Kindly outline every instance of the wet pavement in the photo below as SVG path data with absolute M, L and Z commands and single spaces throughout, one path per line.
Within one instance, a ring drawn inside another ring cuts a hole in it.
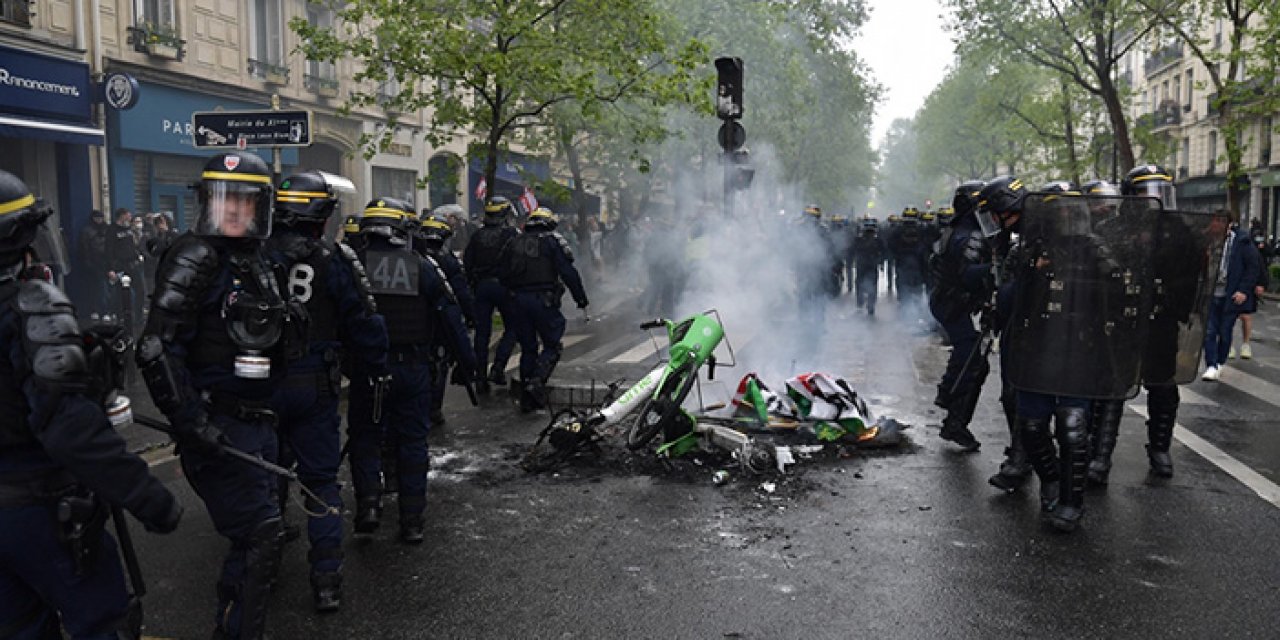
M 822 360 L 867 396 L 874 411 L 911 423 L 910 446 L 799 465 L 785 477 L 751 477 L 734 470 L 727 485 L 713 485 L 714 461 L 619 466 L 585 460 L 557 474 L 527 475 L 515 463 L 548 419 L 546 415 L 521 416 L 505 394 L 494 393 L 476 411 L 451 387 L 447 424 L 434 431 L 426 545 L 408 548 L 394 541 L 394 515 L 373 539 L 347 541 L 345 608 L 323 617 L 311 611 L 303 540 L 289 545 L 269 624 L 271 638 L 707 638 L 1276 637 L 1274 622 L 1280 612 L 1280 565 L 1272 538 L 1280 528 L 1280 509 L 1181 443 L 1173 448 L 1177 476 L 1165 482 L 1147 475 L 1142 417 L 1126 410 L 1110 486 L 1088 495 L 1083 528 L 1072 536 L 1053 534 L 1040 521 L 1033 492 L 1004 496 L 986 485 L 1007 440 L 994 371 L 973 426 L 983 450 L 965 455 L 937 437 L 933 384 L 947 353 L 938 339 L 894 318 L 893 304 L 882 296 L 879 318 L 871 322 L 843 298 L 828 315 Z M 1255 329 L 1253 361 L 1231 361 L 1221 383 L 1196 382 L 1185 394 L 1180 424 L 1273 483 L 1277 479 L 1276 384 L 1280 382 L 1280 327 L 1263 310 Z M 147 635 L 178 638 L 208 637 L 213 617 L 213 583 L 225 546 L 174 465 L 162 465 L 189 511 L 178 531 L 169 537 L 137 535 L 149 586 Z M 635 351 L 645 339 L 624 301 L 599 322 L 570 324 L 569 335 L 585 335 L 568 347 L 560 370 L 562 387 L 588 383 L 594 375 L 636 375 L 656 363 Z M 741 368 L 721 371 L 705 395 L 727 394 L 771 338 L 749 335 L 740 346 Z

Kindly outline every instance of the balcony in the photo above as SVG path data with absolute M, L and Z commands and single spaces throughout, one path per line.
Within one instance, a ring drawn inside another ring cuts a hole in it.
M 175 25 L 162 25 L 151 23 L 144 23 L 140 25 L 128 27 L 128 43 L 132 45 L 134 50 L 152 57 L 169 60 L 180 61 L 184 58 L 186 41 L 180 37 Z
M 1158 48 L 1151 52 L 1144 63 L 1145 76 L 1149 77 L 1158 73 L 1179 60 L 1183 57 L 1182 44 L 1175 42 L 1162 47 Z
M 288 67 L 250 58 L 247 60 L 248 64 L 248 71 L 251 76 L 260 79 L 269 84 L 280 85 L 287 85 L 289 82 L 289 77 L 290 71 Z
M 34 14 L 33 5 L 35 0 L 0 0 L 0 21 L 23 27 L 31 27 L 31 18 Z
M 1152 130 L 1181 124 L 1181 117 L 1182 111 L 1177 101 L 1171 100 L 1164 100 L 1152 114 Z
M 337 80 L 332 78 L 310 74 L 304 74 L 304 88 L 324 98 L 334 98 L 338 97 L 339 91 L 339 84 Z

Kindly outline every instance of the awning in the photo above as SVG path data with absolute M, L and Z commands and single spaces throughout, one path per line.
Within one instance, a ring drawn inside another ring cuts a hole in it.
M 0 115 L 0 135 L 19 138 L 48 140 L 65 143 L 103 146 L 105 138 L 103 130 L 91 127 L 65 123 L 58 123 L 9 115 Z

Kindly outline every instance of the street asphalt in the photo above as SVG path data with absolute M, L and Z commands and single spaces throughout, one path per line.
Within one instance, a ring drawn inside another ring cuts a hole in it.
M 548 420 L 547 413 L 520 415 L 506 394 L 494 392 L 474 410 L 456 387 L 447 398 L 447 423 L 433 430 L 426 544 L 412 548 L 396 542 L 394 514 L 373 537 L 346 541 L 345 600 L 342 611 L 322 616 L 311 611 L 304 540 L 289 543 L 270 617 L 269 638 L 350 638 L 1277 638 L 1280 615 L 1280 558 L 1274 540 L 1280 526 L 1280 433 L 1275 413 L 1280 403 L 1280 319 L 1269 304 L 1256 317 L 1253 360 L 1232 360 L 1219 383 L 1197 382 L 1185 389 L 1179 442 L 1174 445 L 1175 477 L 1166 481 L 1147 475 L 1141 397 L 1126 410 L 1109 487 L 1088 494 L 1082 528 L 1073 535 L 1054 534 L 1040 520 L 1033 484 L 1009 497 L 987 486 L 1008 437 L 998 402 L 998 369 L 993 371 L 972 428 L 984 445 L 979 453 L 965 454 L 936 436 L 942 413 L 930 404 L 947 350 L 938 338 L 899 316 L 887 294 L 882 294 L 878 318 L 870 320 L 844 297 L 828 312 L 822 359 L 831 374 L 845 376 L 879 413 L 910 423 L 909 443 L 893 451 L 851 452 L 794 465 L 785 475 L 751 476 L 725 461 L 706 457 L 666 465 L 611 443 L 600 458 L 580 458 L 556 474 L 528 475 L 516 464 Z M 187 508 L 185 520 L 172 536 L 135 533 L 148 582 L 146 635 L 165 638 L 208 638 L 214 617 L 214 582 L 227 542 L 219 537 L 158 436 L 134 429 L 126 432 L 135 448 L 145 448 Z M 656 362 L 635 325 L 641 316 L 625 298 L 590 323 L 572 317 L 556 385 L 579 389 L 620 377 L 634 381 Z M 754 334 L 736 346 L 742 367 L 722 370 L 706 389 L 708 402 L 726 394 L 773 339 Z M 1212 461 L 1182 442 L 1224 454 Z M 711 482 L 718 469 L 731 471 L 726 485 Z

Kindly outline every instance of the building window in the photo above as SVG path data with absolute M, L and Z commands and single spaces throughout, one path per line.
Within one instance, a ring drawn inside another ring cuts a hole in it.
M 1178 173 L 1177 177 L 1181 180 L 1184 180 L 1188 178 L 1188 166 L 1190 163 L 1190 155 L 1191 151 L 1190 146 L 1190 136 L 1186 137 L 1183 137 L 1181 145 L 1182 147 L 1181 159 L 1184 164 L 1177 169 Z
M 1272 118 L 1268 117 L 1263 119 L 1260 130 L 1259 159 L 1259 166 L 1264 167 L 1269 166 L 1271 162 L 1272 145 L 1273 123 Z
M 0 21 L 29 27 L 31 15 L 30 4 L 29 0 L 0 0 Z
M 416 207 L 417 175 L 415 171 L 373 167 L 372 172 L 372 184 L 374 197 L 388 197 L 400 199 Z
M 460 177 L 461 160 L 456 156 L 449 154 L 440 154 L 431 158 L 428 163 L 428 175 L 430 206 L 435 207 L 447 204 L 457 204 L 458 189 Z
M 250 29 L 252 34 L 250 55 L 256 62 L 277 66 L 283 66 L 283 23 L 280 0 L 249 0 Z
M 1208 146 L 1207 150 L 1208 162 L 1208 169 L 1206 173 L 1208 175 L 1212 175 L 1216 173 L 1217 143 L 1217 131 L 1210 131 L 1208 137 Z
M 136 25 L 163 28 L 176 31 L 177 25 L 177 12 L 174 0 L 135 0 Z
M 318 29 L 332 29 L 334 21 L 334 11 L 326 6 L 309 1 L 306 6 L 307 20 L 312 27 Z M 326 61 L 308 60 L 307 65 L 307 74 L 315 78 L 325 80 L 336 80 L 336 69 L 334 64 Z
M 1185 90 L 1184 111 L 1190 111 L 1193 98 L 1194 87 L 1193 74 L 1193 70 L 1189 69 L 1185 72 Z

